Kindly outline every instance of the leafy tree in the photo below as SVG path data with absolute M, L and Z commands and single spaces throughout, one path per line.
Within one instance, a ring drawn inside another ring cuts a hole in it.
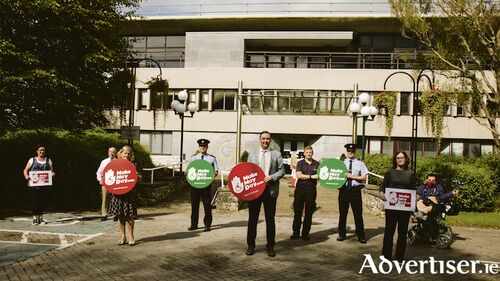
M 139 0 L 0 0 L 0 131 L 22 128 L 34 128 L 53 127 L 76 130 L 107 124 L 104 110 L 120 104 L 131 75 L 123 75 L 128 51 L 120 32 L 121 25 L 132 13 L 132 8 L 138 4 Z
M 500 72 L 500 2 L 484 0 L 421 0 L 417 1 L 409 0 L 391 0 L 393 12 L 401 21 L 404 27 L 403 34 L 409 37 L 418 39 L 421 43 L 432 55 L 422 57 L 425 66 L 435 69 L 441 69 L 440 73 L 449 78 L 453 78 L 460 82 L 455 85 L 447 85 L 448 93 L 457 104 L 461 106 L 480 124 L 488 128 L 492 135 L 495 143 L 496 151 L 500 148 L 499 132 L 497 124 L 500 106 L 499 80 Z

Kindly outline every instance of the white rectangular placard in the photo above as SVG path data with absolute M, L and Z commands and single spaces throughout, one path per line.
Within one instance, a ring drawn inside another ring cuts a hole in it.
M 414 211 L 416 207 L 416 190 L 412 190 L 395 188 L 385 188 L 385 194 L 386 200 L 384 204 L 385 209 L 393 210 L 410 211 Z
M 52 186 L 52 172 L 49 170 L 45 171 L 30 171 L 29 174 L 30 179 L 29 182 L 29 186 L 32 187 L 48 186 Z

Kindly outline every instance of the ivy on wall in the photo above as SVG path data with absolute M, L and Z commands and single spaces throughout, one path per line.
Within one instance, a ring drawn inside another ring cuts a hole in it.
M 146 82 L 150 91 L 151 99 L 151 103 L 152 101 L 151 107 L 153 111 L 153 128 L 156 129 L 157 117 L 157 108 L 163 108 L 164 117 L 166 118 L 167 108 L 166 104 L 161 104 L 162 100 L 165 101 L 167 100 L 169 85 L 168 81 L 159 77 L 153 77 L 150 81 Z
M 444 116 L 449 106 L 453 99 L 451 95 L 442 91 L 436 90 L 428 90 L 421 93 L 420 98 L 420 104 L 423 116 L 425 117 L 427 131 L 431 133 L 435 137 L 436 141 L 436 152 L 439 153 L 441 144 L 442 136 L 442 132 L 444 125 Z
M 385 121 L 386 129 L 385 127 L 386 135 L 390 141 L 393 126 L 394 116 L 396 111 L 396 107 L 397 93 L 390 91 L 386 91 L 378 94 L 374 97 L 374 102 L 375 106 L 382 109 L 383 108 L 385 112 Z

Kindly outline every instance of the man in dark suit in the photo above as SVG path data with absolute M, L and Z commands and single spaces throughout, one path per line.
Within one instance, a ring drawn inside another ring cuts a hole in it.
M 257 231 L 257 226 L 261 204 L 264 205 L 266 223 L 267 251 L 268 256 L 273 257 L 276 255 L 274 251 L 275 239 L 275 216 L 277 199 L 279 191 L 279 182 L 285 173 L 282 161 L 282 157 L 280 152 L 270 148 L 271 139 L 271 135 L 268 131 L 264 131 L 259 134 L 260 149 L 249 153 L 248 161 L 261 167 L 265 174 L 266 189 L 259 198 L 248 202 L 249 208 L 249 217 L 247 235 L 247 241 L 248 247 L 245 255 L 253 255 L 255 252 L 255 242 Z

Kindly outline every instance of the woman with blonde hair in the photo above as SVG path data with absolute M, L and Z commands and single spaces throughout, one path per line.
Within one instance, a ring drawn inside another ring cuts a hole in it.
M 136 205 L 133 190 L 125 194 L 119 195 L 112 194 L 110 204 L 110 213 L 117 216 L 119 222 L 120 240 L 116 243 L 119 245 L 124 245 L 128 243 L 129 246 L 135 246 L 134 229 L 134 216 L 136 212 Z M 133 162 L 134 158 L 134 154 L 132 148 L 129 146 L 124 146 L 117 152 L 117 159 L 124 159 Z M 141 177 L 138 173 L 138 179 Z M 127 236 L 127 231 L 128 233 L 128 239 Z

